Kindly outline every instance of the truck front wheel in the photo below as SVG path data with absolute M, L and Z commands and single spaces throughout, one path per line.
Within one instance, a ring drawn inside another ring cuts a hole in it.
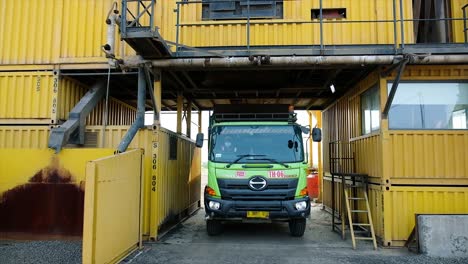
M 209 236 L 215 236 L 221 234 L 223 226 L 222 225 L 221 221 L 217 220 L 207 220 L 206 223 L 207 232 Z
M 305 231 L 306 227 L 306 219 L 291 219 L 289 222 L 289 228 L 291 236 L 298 237 L 302 237 Z

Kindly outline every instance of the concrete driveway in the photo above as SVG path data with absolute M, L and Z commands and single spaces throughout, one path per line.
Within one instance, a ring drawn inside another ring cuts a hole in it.
M 359 241 L 356 251 L 352 249 L 350 239 L 343 241 L 339 234 L 331 231 L 331 216 L 322 210 L 320 205 L 314 205 L 305 235 L 301 238 L 296 238 L 289 235 L 287 223 L 267 224 L 230 224 L 225 226 L 225 230 L 222 235 L 214 237 L 208 236 L 205 229 L 204 213 L 203 209 L 169 233 L 160 242 L 146 244 L 143 250 L 137 252 L 126 259 L 124 263 L 214 263 L 218 264 L 239 263 L 279 263 L 283 264 L 290 263 L 468 263 L 467 259 L 436 259 L 411 253 L 406 249 L 383 249 L 373 250 L 371 242 L 367 241 Z

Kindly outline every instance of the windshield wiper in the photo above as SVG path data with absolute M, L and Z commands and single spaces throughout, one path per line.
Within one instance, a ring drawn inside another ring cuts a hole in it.
M 251 159 L 254 160 L 266 160 L 274 163 L 279 164 L 285 167 L 285 168 L 289 168 L 289 165 L 286 164 L 282 162 L 280 162 L 274 159 L 270 158 L 259 158 L 257 159 Z
M 244 154 L 242 155 L 237 155 L 238 158 L 235 160 L 226 165 L 226 168 L 230 168 L 230 166 L 234 164 L 239 162 L 242 159 L 248 157 L 262 157 L 267 155 L 250 154 Z

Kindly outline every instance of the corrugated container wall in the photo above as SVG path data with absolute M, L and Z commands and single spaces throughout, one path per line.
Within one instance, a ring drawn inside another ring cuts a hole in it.
M 65 0 L 44 0 L 40 1 L 20 0 L 1 0 L 0 19 L 0 64 L 7 65 L 31 64 L 102 63 L 107 62 L 100 47 L 106 43 L 106 16 L 114 0 L 89 0 L 85 1 Z M 323 3 L 323 8 L 346 8 L 347 18 L 335 20 L 327 19 L 323 28 L 325 45 L 348 44 L 388 44 L 394 42 L 394 22 L 376 23 L 341 23 L 331 24 L 327 22 L 351 20 L 393 20 L 392 1 L 357 0 L 353 1 L 330 0 Z M 319 8 L 319 0 L 300 0 L 296 1 L 284 1 L 283 19 L 252 19 L 250 45 L 316 45 L 320 43 L 320 27 L 317 19 L 312 19 L 310 10 Z M 180 23 L 187 25 L 181 27 L 180 34 L 181 43 L 192 46 L 245 46 L 247 42 L 245 21 L 236 20 L 222 21 L 203 21 L 201 4 L 182 5 Z M 176 0 L 157 1 L 155 12 L 155 25 L 160 29 L 161 35 L 167 40 L 176 41 Z M 136 54 L 128 45 L 119 41 L 120 37 L 116 34 L 116 57 L 123 57 Z M 405 22 L 405 43 L 413 43 L 412 22 Z M 413 14 L 411 0 L 404 0 L 404 19 L 411 19 Z M 399 27 L 397 27 L 397 38 L 400 39 Z M 120 7 L 121 1 L 117 1 Z
M 378 87 L 380 98 L 380 112 L 383 111 L 387 97 L 389 83 L 395 79 L 395 73 L 385 78 L 380 75 L 381 70 L 377 70 L 357 85 L 324 112 L 324 161 L 325 165 L 324 191 L 324 204 L 330 208 L 332 203 L 331 192 L 330 171 L 328 156 L 329 151 L 328 143 L 338 140 L 351 144 L 355 156 L 356 172 L 367 174 L 372 177 L 369 193 L 369 200 L 377 234 L 385 246 L 402 246 L 410 234 L 414 226 L 415 214 L 429 213 L 442 214 L 464 214 L 468 213 L 468 176 L 468 156 L 465 151 L 468 147 L 468 130 L 402 130 L 388 129 L 388 119 L 380 119 L 380 129 L 367 135 L 362 135 L 361 116 L 361 95 L 371 88 Z M 444 66 L 407 66 L 402 78 L 402 82 L 424 82 L 437 81 L 442 82 L 457 81 L 466 82 L 468 78 L 468 65 L 446 65 Z M 335 206 L 339 211 L 341 202 L 340 183 L 336 183 Z
M 383 137 L 382 144 L 382 153 L 384 162 L 383 179 L 395 184 L 414 184 L 453 185 L 468 184 L 468 155 L 466 151 L 468 147 L 468 130 L 464 129 L 458 130 L 404 130 L 388 129 L 388 123 L 383 119 L 381 128 Z M 406 69 L 401 81 L 420 81 L 424 82 L 433 81 L 459 81 L 466 82 L 468 78 L 468 66 L 413 66 Z M 396 77 L 391 76 L 381 80 L 381 97 L 386 99 L 387 84 Z
M 84 1 L 68 0 L 43 0 L 39 1 L 23 0 L 0 0 L 0 64 L 47 64 L 70 63 L 103 63 L 107 61 L 100 47 L 106 43 L 106 33 L 107 27 L 105 20 L 114 0 L 88 0 Z M 122 57 L 136 54 L 129 46 L 120 42 L 118 32 L 116 32 L 116 57 Z M 117 1 L 119 5 L 121 1 Z
M 67 77 L 60 77 L 56 71 L 32 71 L 30 72 L 0 72 L 0 124 L 59 124 L 67 120 L 70 110 L 74 107 L 89 88 Z M 136 117 L 136 109 L 114 98 L 109 98 L 108 125 L 130 125 Z M 103 124 L 103 115 L 105 107 L 104 98 L 90 114 L 87 121 L 87 125 L 99 125 Z
M 339 23 L 348 20 L 352 21 L 377 20 L 388 20 L 393 21 L 393 6 L 391 1 L 357 0 L 352 1 L 331 0 L 323 2 L 323 9 L 336 8 L 345 9 L 346 18 L 340 19 L 326 19 L 323 28 L 323 39 L 325 45 L 353 44 L 389 44 L 394 42 L 394 27 L 393 22 L 378 23 L 374 22 L 360 23 Z M 250 34 L 250 45 L 320 45 L 320 30 L 319 19 L 312 19 L 312 10 L 320 8 L 320 0 L 300 0 L 296 1 L 283 1 L 283 19 L 251 19 Z M 181 5 L 180 13 L 182 26 L 180 33 L 181 43 L 192 46 L 245 46 L 247 42 L 247 26 L 245 20 L 202 20 L 202 4 Z M 161 27 L 162 36 L 170 40 L 175 41 L 175 34 L 176 14 L 171 11 L 176 7 L 175 0 L 167 0 L 158 10 L 162 15 L 157 22 Z M 405 19 L 412 19 L 412 0 L 404 0 L 403 14 Z M 405 22 L 405 43 L 413 43 L 412 22 Z M 401 42 L 399 28 L 397 27 L 398 42 Z M 397 10 L 399 10 L 399 1 L 397 1 Z M 399 11 L 396 16 L 399 20 Z

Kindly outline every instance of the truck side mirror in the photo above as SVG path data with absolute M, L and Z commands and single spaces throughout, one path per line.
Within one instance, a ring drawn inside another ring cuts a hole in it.
M 203 147 L 204 138 L 204 134 L 202 133 L 198 133 L 196 137 L 196 147 L 201 148 Z
M 322 132 L 320 128 L 313 128 L 312 133 L 312 138 L 314 142 L 321 142 L 322 138 Z

